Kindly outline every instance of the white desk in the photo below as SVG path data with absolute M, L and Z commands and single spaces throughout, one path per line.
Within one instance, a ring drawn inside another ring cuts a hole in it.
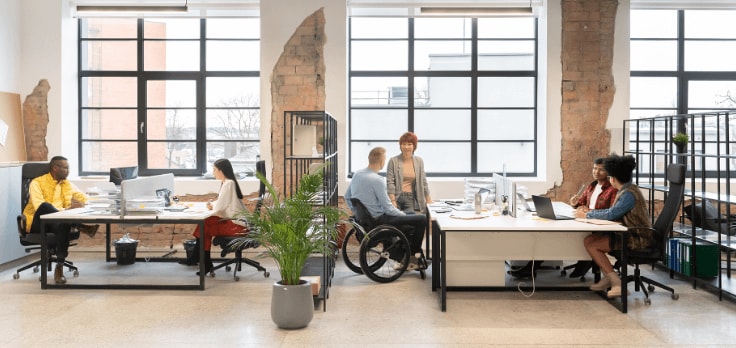
M 583 245 L 583 239 L 593 231 L 626 231 L 626 227 L 616 224 L 598 225 L 570 220 L 557 221 L 538 218 L 529 214 L 522 214 L 517 218 L 506 216 L 493 216 L 485 212 L 482 219 L 464 219 L 476 216 L 473 212 L 454 212 L 432 214 L 438 228 L 433 230 L 433 244 L 432 253 L 435 266 L 439 260 L 439 269 L 433 269 L 433 290 L 439 289 L 440 303 L 442 311 L 446 311 L 446 294 L 448 287 L 505 287 L 505 260 L 577 260 L 590 258 Z
M 167 211 L 159 214 L 131 215 L 124 216 L 100 213 L 83 208 L 58 212 L 41 216 L 42 252 L 42 265 L 47 264 L 46 241 L 45 227 L 47 223 L 64 223 L 105 224 L 106 246 L 106 262 L 114 260 L 111 256 L 111 224 L 199 224 L 200 231 L 204 231 L 204 222 L 207 217 L 211 216 L 213 212 L 206 209 L 204 204 L 192 204 L 190 208 L 180 212 L 171 212 Z M 41 267 L 41 289 L 55 288 L 134 289 L 194 290 L 205 290 L 204 249 L 200 248 L 199 263 L 200 281 L 198 285 L 121 284 L 75 284 L 71 282 L 62 285 L 48 284 L 46 267 Z M 204 233 L 200 233 L 200 245 L 203 245 Z

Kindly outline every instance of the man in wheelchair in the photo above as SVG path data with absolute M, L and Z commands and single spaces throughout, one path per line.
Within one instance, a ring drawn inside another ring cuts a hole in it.
M 384 147 L 375 147 L 370 152 L 368 158 L 369 162 L 368 166 L 355 172 L 351 182 L 344 195 L 345 200 L 350 209 L 355 213 L 356 209 L 351 202 L 352 197 L 359 200 L 365 207 L 377 223 L 391 225 L 402 231 L 409 241 L 411 253 L 407 270 L 419 269 L 421 264 L 426 266 L 426 262 L 419 262 L 422 255 L 421 245 L 427 224 L 427 216 L 420 214 L 407 214 L 392 205 L 387 192 L 385 179 L 377 173 L 383 169 L 387 160 Z

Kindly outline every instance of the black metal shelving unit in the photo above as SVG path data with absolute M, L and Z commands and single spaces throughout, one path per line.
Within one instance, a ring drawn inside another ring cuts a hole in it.
M 736 180 L 736 112 L 730 111 L 662 116 L 624 121 L 624 153 L 635 157 L 638 165 L 634 179 L 636 184 L 647 191 L 650 215 L 654 221 L 655 200 L 667 194 L 666 177 L 665 169 L 669 163 L 685 163 L 687 167 L 684 201 L 695 202 L 709 200 L 719 212 L 724 212 L 729 226 L 736 224 L 736 220 L 729 214 L 736 203 L 731 181 Z M 698 242 L 719 245 L 718 275 L 714 278 L 708 278 L 689 276 L 695 289 L 699 284 L 718 293 L 720 299 L 726 294 L 736 298 L 736 281 L 732 281 L 732 255 L 736 250 L 736 236 L 725 233 L 703 229 L 686 220 L 684 211 L 673 227 L 673 237 L 688 238 L 694 246 Z M 688 134 L 689 140 L 686 146 L 677 148 L 671 138 L 678 132 Z M 690 275 L 697 275 L 697 256 L 693 248 L 690 257 Z M 705 205 L 701 203 L 700 216 L 705 216 Z M 670 268 L 670 277 L 676 272 Z
M 283 136 L 284 144 L 284 180 L 283 191 L 285 195 L 290 195 L 295 191 L 301 176 L 310 171 L 310 167 L 324 164 L 324 190 L 321 204 L 338 206 L 338 178 L 337 123 L 334 117 L 325 111 L 284 111 Z M 320 276 L 321 285 L 319 294 L 315 298 L 315 303 L 322 301 L 324 311 L 326 311 L 326 303 L 329 296 L 329 291 L 334 273 L 337 248 L 332 248 L 336 251 L 327 255 L 316 255 L 309 258 L 302 274 L 306 276 Z M 299 136 L 299 132 L 309 131 L 314 126 L 314 136 L 306 134 L 300 134 L 308 139 L 314 139 L 315 143 L 313 149 L 308 145 L 305 152 L 304 144 L 295 142 L 295 136 Z M 295 131 L 298 127 L 302 127 L 300 131 Z

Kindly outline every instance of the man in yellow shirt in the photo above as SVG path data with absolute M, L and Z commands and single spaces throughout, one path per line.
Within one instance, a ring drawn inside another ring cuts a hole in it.
M 41 224 L 38 216 L 68 209 L 83 207 L 87 200 L 87 196 L 71 183 L 67 179 L 69 171 L 69 165 L 67 159 L 61 156 L 54 156 L 49 163 L 49 173 L 36 177 L 29 185 L 29 200 L 23 212 L 26 218 L 27 233 L 40 233 Z M 91 226 L 76 224 L 60 223 L 62 224 L 47 224 L 47 230 L 53 231 L 56 237 L 56 254 L 58 261 L 55 269 L 54 280 L 57 284 L 66 284 L 66 279 L 63 275 L 63 263 L 68 253 L 71 227 L 77 227 L 79 231 L 93 237 L 99 226 L 97 225 Z

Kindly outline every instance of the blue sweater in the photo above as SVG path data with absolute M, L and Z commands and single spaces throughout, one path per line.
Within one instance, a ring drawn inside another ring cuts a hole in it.
M 369 168 L 364 168 L 355 172 L 350 184 L 345 193 L 344 198 L 350 209 L 354 211 L 350 198 L 355 198 L 359 199 L 375 219 L 382 215 L 401 216 L 406 214 L 392 205 L 388 196 L 385 179 Z

